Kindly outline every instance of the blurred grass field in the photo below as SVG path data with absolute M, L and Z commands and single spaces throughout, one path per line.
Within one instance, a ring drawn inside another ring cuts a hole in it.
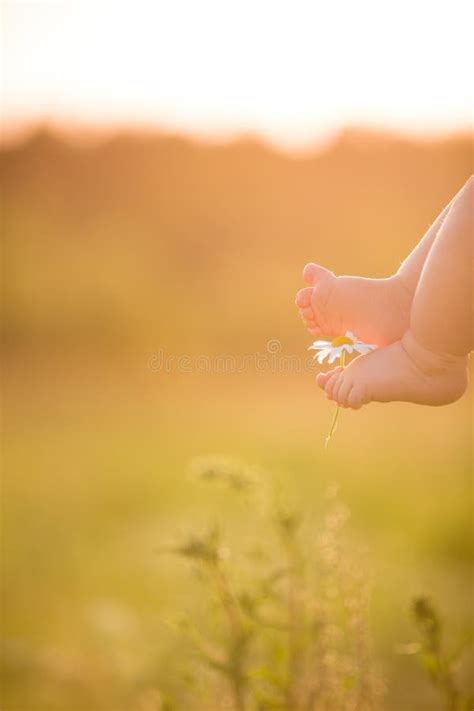
M 387 686 L 386 707 L 391 711 L 434 711 L 443 707 L 410 659 L 396 653 L 397 645 L 414 639 L 408 608 L 415 594 L 427 594 L 437 601 L 450 625 L 453 646 L 472 634 L 472 396 L 441 410 L 404 405 L 372 405 L 356 413 L 344 412 L 329 450 L 322 448 L 332 413 L 309 373 L 256 372 L 250 365 L 243 373 L 153 372 L 149 360 L 159 349 L 177 355 L 264 353 L 269 339 L 279 339 L 284 353 L 304 356 L 309 341 L 292 306 L 303 263 L 312 258 L 339 272 L 383 276 L 393 271 L 472 170 L 472 145 L 468 136 L 458 136 L 423 145 L 388 136 L 347 132 L 320 153 L 296 158 L 276 153 L 250 139 L 227 145 L 207 146 L 168 136 L 119 136 L 102 143 L 76 146 L 41 130 L 23 145 L 3 149 L 0 174 L 4 199 L 4 285 L 3 562 L 4 711 L 133 711 L 143 690 L 179 674 L 184 642 L 170 624 L 185 611 L 199 610 L 201 593 L 183 563 L 156 555 L 159 546 L 221 517 L 231 539 L 237 542 L 252 533 L 252 513 L 223 492 L 203 489 L 187 475 L 189 461 L 199 454 L 222 453 L 262 467 L 287 501 L 314 516 L 322 514 L 326 487 L 336 480 L 352 513 L 353 537 L 369 547 L 374 576 L 373 625 L 376 655 Z

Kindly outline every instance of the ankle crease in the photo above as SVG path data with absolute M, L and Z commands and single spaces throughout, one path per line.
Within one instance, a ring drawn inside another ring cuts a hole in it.
M 466 367 L 467 363 L 467 356 L 461 356 L 434 351 L 421 344 L 409 329 L 403 336 L 401 340 L 401 344 L 407 355 L 417 368 L 423 372 L 430 375 L 442 373 L 454 369 L 452 368 Z

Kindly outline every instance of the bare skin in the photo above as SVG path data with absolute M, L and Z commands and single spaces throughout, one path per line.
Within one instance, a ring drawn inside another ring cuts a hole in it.
M 409 326 L 412 301 L 428 253 L 451 207 L 452 203 L 448 204 L 428 230 L 418 245 L 403 263 L 397 273 L 386 279 L 375 279 L 353 276 L 339 276 L 319 265 L 312 263 L 306 265 L 303 272 L 303 279 L 309 286 L 300 290 L 296 296 L 296 303 L 303 321 L 310 333 L 332 337 L 342 334 L 350 330 L 365 342 L 374 343 L 379 346 L 384 346 L 399 340 Z
M 369 402 L 403 401 L 429 405 L 443 405 L 456 401 L 464 392 L 468 384 L 467 361 L 474 344 L 473 330 L 474 310 L 472 298 L 473 266 L 473 233 L 474 179 L 471 178 L 453 200 L 446 216 L 428 251 L 411 306 L 409 327 L 399 340 L 366 356 L 358 357 L 343 370 L 339 368 L 318 375 L 317 382 L 326 392 L 327 396 L 342 406 L 357 409 Z

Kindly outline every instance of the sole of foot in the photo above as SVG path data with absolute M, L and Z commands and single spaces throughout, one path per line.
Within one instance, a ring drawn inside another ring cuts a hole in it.
M 385 279 L 367 279 L 362 277 L 338 276 L 321 266 L 311 263 L 304 268 L 303 279 L 309 286 L 300 290 L 296 296 L 296 304 L 306 327 L 312 335 L 323 335 L 330 337 L 342 335 L 348 330 L 366 342 L 384 346 L 399 340 L 408 328 L 412 298 L 412 294 L 398 275 Z
M 411 333 L 407 332 L 401 340 L 391 345 L 355 359 L 345 368 L 337 368 L 317 376 L 317 383 L 326 393 L 328 399 L 333 400 L 343 407 L 358 409 L 363 405 L 373 401 L 380 402 L 400 401 L 432 406 L 446 405 L 456 401 L 465 393 L 468 383 L 467 357 L 434 353 L 420 345 Z

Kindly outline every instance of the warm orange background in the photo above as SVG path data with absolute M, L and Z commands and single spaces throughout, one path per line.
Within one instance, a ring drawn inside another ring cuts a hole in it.
M 4 406 L 3 597 L 5 711 L 72 711 L 143 711 L 141 692 L 156 685 L 175 690 L 189 650 L 173 623 L 186 612 L 199 621 L 204 606 L 203 593 L 182 563 L 156 557 L 157 546 L 196 530 L 220 515 L 236 549 L 254 534 L 252 511 L 235 505 L 225 493 L 205 493 L 185 475 L 190 458 L 220 452 L 263 467 L 287 504 L 319 516 L 327 486 L 336 480 L 351 511 L 354 539 L 368 548 L 374 576 L 373 619 L 375 656 L 386 681 L 388 711 L 434 711 L 443 707 L 413 661 L 395 651 L 415 637 L 408 610 L 414 595 L 429 594 L 442 609 L 452 649 L 472 635 L 471 571 L 472 567 L 472 392 L 446 409 L 374 404 L 356 413 L 344 412 L 329 451 L 322 448 L 333 411 L 314 383 L 314 372 L 260 373 L 250 364 L 243 373 L 155 372 L 149 363 L 160 350 L 171 356 L 266 354 L 268 341 L 279 340 L 283 355 L 306 357 L 309 341 L 293 303 L 305 261 L 315 260 L 340 273 L 386 276 L 393 272 L 471 172 L 473 151 L 466 74 L 468 12 L 463 1 L 447 7 L 400 2 L 390 11 L 381 3 L 281 3 L 241 3 L 231 16 L 211 0 L 201 3 L 144 4 L 8 2 L 3 9 L 5 135 L 0 154 L 4 264 L 3 319 Z
M 293 303 L 304 261 L 314 258 L 338 272 L 382 276 L 392 272 L 471 171 L 472 144 L 467 134 L 424 143 L 382 134 L 347 130 L 319 152 L 295 157 L 276 152 L 253 138 L 217 146 L 166 135 L 118 135 L 92 145 L 76 145 L 42 129 L 22 144 L 4 149 L 1 156 L 6 274 L 4 295 L 5 427 L 5 597 L 9 709 L 42 709 L 54 698 L 58 708 L 69 711 L 71 694 L 80 693 L 87 709 L 126 708 L 137 679 L 167 685 L 181 666 L 169 658 L 169 649 L 180 642 L 166 624 L 187 609 L 197 594 L 179 567 L 155 561 L 156 543 L 201 526 L 219 510 L 236 531 L 248 530 L 248 513 L 236 511 L 226 498 L 202 497 L 185 476 L 190 457 L 216 451 L 267 467 L 290 501 L 306 510 L 319 509 L 327 483 L 337 479 L 353 512 L 353 527 L 370 550 L 375 569 L 374 622 L 377 655 L 388 685 L 388 708 L 403 711 L 415 697 L 418 710 L 436 708 L 437 700 L 411 661 L 394 653 L 397 644 L 414 638 L 407 609 L 414 594 L 429 593 L 443 606 L 456 645 L 469 624 L 471 395 L 442 410 L 405 405 L 372 405 L 357 413 L 344 413 L 329 452 L 322 449 L 332 412 L 309 373 L 258 373 L 251 365 L 241 374 L 155 373 L 148 365 L 161 348 L 171 356 L 265 353 L 269 339 L 280 340 L 284 355 L 305 356 L 309 342 Z M 120 656 L 104 660 L 101 645 Z

